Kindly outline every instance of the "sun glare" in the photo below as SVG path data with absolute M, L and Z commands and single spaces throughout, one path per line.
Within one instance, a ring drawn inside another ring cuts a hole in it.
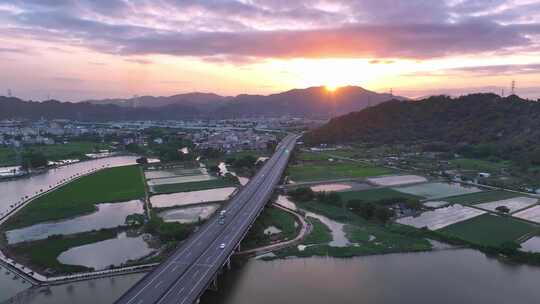
M 325 84 L 325 89 L 329 92 L 333 92 L 337 90 L 339 87 L 339 85 L 331 84 L 327 84 L 326 86 Z

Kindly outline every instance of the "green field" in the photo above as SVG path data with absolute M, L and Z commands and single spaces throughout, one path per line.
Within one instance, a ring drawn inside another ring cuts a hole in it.
M 361 200 L 365 202 L 371 202 L 386 199 L 398 198 L 411 199 L 422 199 L 422 197 L 400 192 L 390 188 L 374 188 L 376 189 L 371 189 L 359 191 L 351 191 L 337 192 L 342 199 L 342 200 L 347 202 L 353 200 Z
M 96 210 L 95 204 L 99 203 L 124 201 L 144 197 L 145 193 L 143 179 L 139 166 L 124 166 L 122 167 L 108 168 L 92 174 L 80 178 L 35 200 L 21 210 L 5 224 L 4 229 L 8 230 L 23 227 L 42 222 L 63 219 L 78 216 L 92 212 Z M 44 189 L 48 186 L 44 184 Z
M 170 184 L 156 185 L 152 187 L 153 193 L 162 194 L 181 192 L 197 191 L 204 190 L 220 188 L 229 187 L 235 187 L 239 184 L 231 179 L 225 178 L 217 178 L 219 179 L 206 180 L 204 181 L 190 182 L 174 184 Z
M 70 273 L 90 270 L 87 267 L 74 265 L 67 265 L 60 263 L 57 259 L 61 253 L 71 248 L 93 243 L 109 239 L 115 238 L 116 234 L 115 230 L 102 230 L 97 231 L 54 238 L 32 242 L 24 243 L 9 248 L 9 251 L 21 259 L 28 265 L 38 270 L 52 269 L 61 273 Z
M 306 221 L 309 221 L 312 226 L 312 231 L 307 235 L 302 244 L 306 245 L 317 244 L 325 244 L 331 242 L 333 239 L 330 229 L 318 219 L 312 217 L 308 217 Z
M 295 225 L 296 220 L 294 216 L 288 212 L 278 208 L 271 207 L 265 209 L 262 214 L 258 217 L 253 226 L 250 230 L 246 238 L 242 242 L 242 247 L 245 249 L 249 249 L 267 245 L 272 241 L 269 236 L 264 234 L 264 230 L 269 227 L 273 226 L 281 230 L 281 239 L 286 240 L 284 239 L 290 240 L 297 236 L 297 229 Z
M 480 192 L 462 195 L 446 198 L 443 200 L 449 203 L 472 204 L 477 204 L 495 201 L 507 199 L 515 197 L 522 196 L 518 193 L 509 192 L 505 191 L 486 191 L 484 192 Z
M 482 246 L 499 246 L 508 241 L 514 241 L 526 234 L 537 230 L 538 228 L 530 224 L 507 217 L 488 214 L 486 214 L 458 223 L 451 225 L 439 230 L 438 231 L 464 240 L 471 243 Z
M 14 150 L 10 148 L 2 147 L 0 147 L 0 166 L 7 166 L 16 165 L 16 154 Z
M 276 253 L 278 257 L 297 256 L 305 257 L 312 256 L 323 256 L 346 257 L 397 252 L 405 252 L 430 250 L 432 246 L 427 240 L 422 237 L 422 233 L 417 230 L 405 226 L 394 224 L 389 224 L 383 225 L 367 221 L 346 209 L 332 205 L 316 202 L 300 203 L 296 202 L 298 207 L 315 213 L 323 215 L 335 221 L 346 224 L 344 228 L 346 235 L 350 242 L 359 244 L 359 246 L 333 247 L 327 245 L 309 246 L 303 251 L 300 251 L 296 248 L 290 248 L 279 251 Z M 307 239 L 302 244 L 318 244 L 330 241 L 324 235 L 324 231 L 329 229 L 321 223 L 322 231 L 314 235 L 315 241 Z M 370 241 L 371 236 L 376 239 Z M 331 241 L 331 235 L 327 232 Z
M 468 170 L 485 171 L 492 172 L 497 171 L 503 168 L 509 167 L 509 162 L 493 162 L 479 159 L 461 158 L 462 159 L 457 159 L 450 161 L 451 164 L 461 169 Z
M 392 171 L 382 167 L 366 166 L 350 162 L 319 162 L 316 164 L 308 164 L 296 165 L 289 167 L 290 178 L 296 182 L 307 181 L 325 180 L 347 178 L 358 178 L 383 175 L 392 173 Z

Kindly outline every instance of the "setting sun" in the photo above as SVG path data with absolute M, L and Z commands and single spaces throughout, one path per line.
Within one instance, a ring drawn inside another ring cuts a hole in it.
M 325 85 L 325 89 L 329 92 L 333 92 L 337 90 L 339 87 L 339 85 L 331 84 L 327 84 L 329 85 Z

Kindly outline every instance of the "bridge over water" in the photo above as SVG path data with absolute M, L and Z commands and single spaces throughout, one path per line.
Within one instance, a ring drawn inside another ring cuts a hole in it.
M 230 266 L 230 258 L 239 247 L 241 242 L 254 222 L 263 210 L 286 167 L 292 150 L 293 150 L 298 136 L 289 134 L 277 147 L 274 154 L 242 190 L 226 204 L 226 215 L 224 224 L 220 224 L 217 216 L 213 216 L 196 232 L 187 240 L 164 262 L 143 278 L 123 295 L 116 303 L 121 304 L 172 303 L 186 304 L 197 303 L 201 295 L 216 282 L 218 274 L 223 267 Z

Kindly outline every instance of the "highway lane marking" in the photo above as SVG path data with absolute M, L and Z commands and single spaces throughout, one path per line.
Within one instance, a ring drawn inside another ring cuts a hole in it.
M 171 272 L 175 272 L 175 271 L 178 267 L 180 265 L 175 265 L 173 269 L 172 268 Z
M 277 157 L 277 159 L 275 162 L 274 166 L 277 165 L 280 170 L 278 171 L 281 171 L 281 167 L 283 167 L 283 163 L 282 165 L 278 165 L 280 157 Z M 273 180 L 277 177 L 275 176 L 277 175 L 273 174 L 270 179 L 271 183 L 273 183 Z M 252 212 L 250 213 L 250 217 L 256 212 L 254 211 L 258 211 L 258 208 L 254 208 Z M 237 236 L 243 229 L 240 229 L 235 233 L 233 238 Z M 202 255 L 206 254 L 207 251 L 213 246 L 208 246 L 206 250 L 204 251 Z M 260 199 L 259 200 L 264 198 L 267 195 L 265 195 L 261 197 L 260 195 L 256 197 Z M 163 299 L 168 295 L 171 290 L 170 291 L 166 293 L 162 299 Z M 243 204 L 245 207 L 250 200 L 248 200 Z M 252 194 L 254 195 L 257 195 L 258 191 L 255 191 L 256 192 Z M 215 243 L 217 241 L 217 237 L 215 240 L 211 243 Z M 219 258 L 223 255 L 219 253 L 218 258 Z M 265 188 L 267 191 L 269 187 L 267 186 Z M 175 285 L 179 283 L 181 281 L 177 281 L 177 283 L 173 285 Z M 204 273 L 206 274 L 210 269 L 209 269 Z M 202 234 L 201 232 L 201 235 L 198 236 L 199 239 Z M 240 225 L 241 227 L 241 228 L 245 225 Z M 206 230 L 210 229 L 209 228 L 208 226 Z M 185 300 L 181 303 L 185 302 L 186 299 L 183 299 Z M 266 179 L 262 181 L 266 181 L 268 179 Z M 233 205 L 235 206 L 239 205 L 237 204 Z M 211 224 L 215 224 L 215 220 L 214 222 Z M 183 251 L 185 251 L 186 248 L 185 247 Z M 258 176 L 257 178 L 254 180 L 257 180 Z M 248 192 L 244 192 L 242 193 L 246 193 Z
M 204 274 L 197 282 L 189 292 L 188 297 L 195 289 L 205 277 L 207 273 L 212 269 L 208 268 L 204 273 Z M 247 226 L 246 223 L 248 223 L 246 220 L 243 225 L 234 233 L 233 238 L 233 239 L 237 237 L 239 233 L 243 231 L 242 226 Z M 255 214 L 256 211 L 258 211 L 258 208 L 253 208 L 251 212 L 248 213 L 250 217 Z M 225 252 L 226 251 L 224 251 L 219 254 L 218 254 L 217 258 L 218 260 L 222 257 Z M 187 296 L 179 303 L 183 304 L 187 300 Z M 164 300 L 168 295 L 168 293 L 163 296 L 162 300 Z M 260 194 L 257 198 L 264 199 L 264 196 L 260 197 Z M 179 279 L 175 285 L 179 283 L 180 283 L 181 279 Z M 208 250 L 208 249 L 202 254 L 204 255 Z M 276 178 L 271 178 L 271 182 L 272 180 Z M 216 239 L 213 243 L 214 243 L 218 240 Z M 211 249 L 211 246 L 207 247 Z M 199 270 L 197 270 L 198 274 Z M 268 187 L 265 188 L 268 189 Z M 162 302 L 161 299 L 160 302 Z
M 183 287 L 178 291 L 177 295 L 179 296 L 185 289 L 185 287 Z
M 160 281 L 153 287 L 157 289 L 158 287 L 159 289 L 159 287 L 163 282 L 164 281 Z

